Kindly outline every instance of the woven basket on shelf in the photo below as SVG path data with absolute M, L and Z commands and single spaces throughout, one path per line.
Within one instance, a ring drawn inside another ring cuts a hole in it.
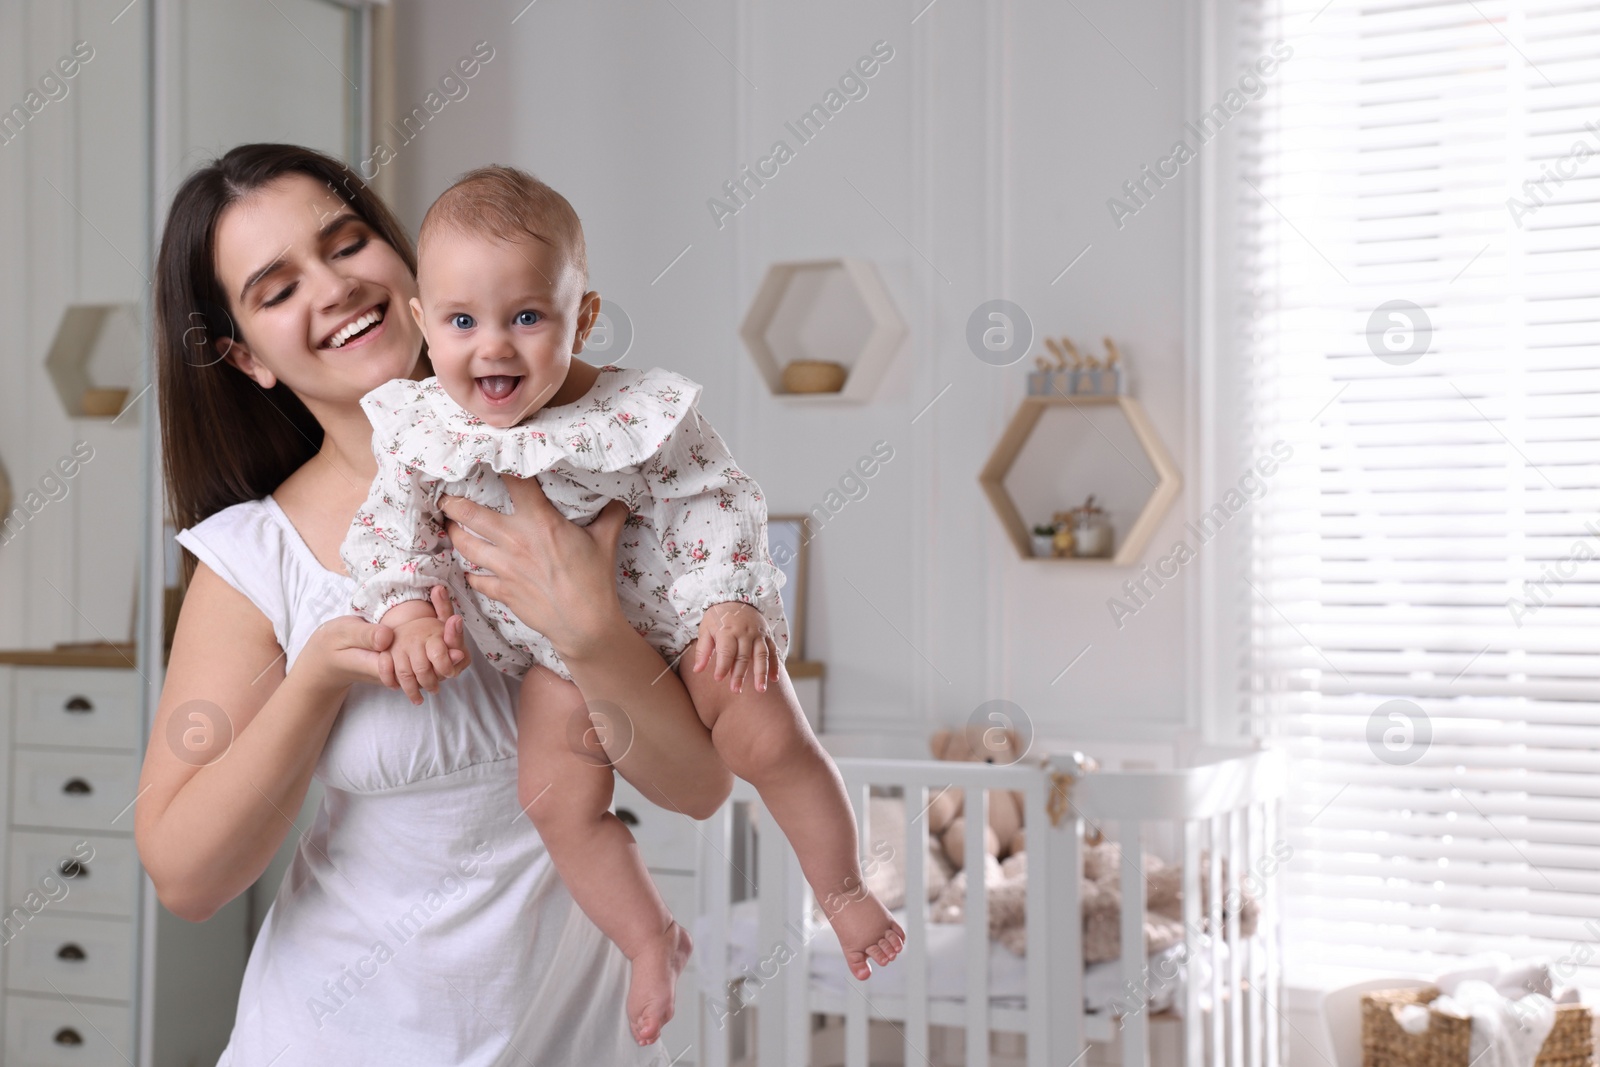
M 1430 1025 L 1425 1033 L 1413 1035 L 1401 1029 L 1393 1010 L 1407 1004 L 1429 1004 L 1441 994 L 1436 987 L 1415 989 L 1379 991 L 1362 996 L 1362 1033 L 1363 1067 L 1468 1067 L 1472 1021 L 1430 1011 Z M 1535 1067 L 1595 1067 L 1593 1025 L 1589 1008 L 1581 1005 L 1557 1005 L 1556 1021 L 1537 1058 Z

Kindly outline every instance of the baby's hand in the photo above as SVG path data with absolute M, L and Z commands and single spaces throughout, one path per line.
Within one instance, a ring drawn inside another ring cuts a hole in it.
M 714 679 L 730 676 L 730 690 L 740 692 L 746 675 L 755 683 L 757 691 L 764 692 L 769 681 L 777 681 L 779 662 L 776 646 L 769 634 L 764 616 L 753 606 L 738 600 L 714 604 L 707 608 L 700 623 L 694 670 L 699 673 L 715 654 Z
M 450 679 L 460 672 L 460 665 L 453 663 L 445 638 L 445 622 L 431 615 L 397 623 L 393 627 L 395 636 L 388 653 L 392 654 L 395 675 L 399 685 L 414 705 L 423 703 L 421 691 L 438 692 L 440 678 Z

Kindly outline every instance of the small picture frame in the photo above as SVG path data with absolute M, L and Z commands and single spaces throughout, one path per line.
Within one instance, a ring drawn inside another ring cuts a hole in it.
M 780 595 L 790 631 L 790 645 L 787 658 L 790 662 L 805 660 L 806 587 L 808 571 L 808 546 L 811 539 L 808 516 L 803 515 L 774 515 L 768 517 L 768 549 L 773 562 L 786 577 Z

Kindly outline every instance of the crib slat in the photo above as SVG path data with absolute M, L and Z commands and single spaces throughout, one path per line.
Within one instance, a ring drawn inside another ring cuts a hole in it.
M 785 857 L 785 914 L 790 917 L 786 922 L 783 943 L 793 955 L 781 967 L 788 975 L 788 982 L 783 986 L 781 1006 L 787 1055 L 783 1062 L 791 1067 L 803 1067 L 810 1062 L 809 990 L 810 966 L 810 950 L 805 919 L 812 909 L 812 895 L 796 854 L 785 839 L 780 839 L 779 845 Z M 816 936 L 831 936 L 831 931 L 824 931 Z
M 760 1063 L 795 1067 L 797 1061 L 788 1058 L 788 1044 L 785 1032 L 787 986 L 796 980 L 804 985 L 808 976 L 794 974 L 791 967 L 762 963 L 786 937 L 785 922 L 797 911 L 787 899 L 786 857 L 787 845 L 771 814 L 759 800 L 752 805 L 760 820 L 757 866 L 758 898 L 761 902 L 758 912 L 758 971 L 764 981 L 760 989 L 757 1023 L 757 1059 Z M 773 972 L 768 980 L 764 972 Z
M 1123 1015 L 1121 1022 L 1123 1067 L 1149 1067 L 1148 1014 L 1144 1000 L 1148 967 L 1144 926 L 1147 898 L 1147 889 L 1143 871 L 1143 847 L 1140 822 L 1132 819 L 1120 822 L 1119 832 L 1122 854 L 1120 877 L 1121 899 L 1121 972 L 1130 1014 Z
M 1283 949 L 1279 906 L 1282 869 L 1287 860 L 1279 857 L 1286 851 L 1280 802 L 1274 799 L 1265 804 L 1266 830 L 1275 866 L 1273 876 L 1266 880 L 1263 896 L 1260 936 L 1266 948 L 1266 983 L 1274 1008 L 1266 1013 L 1267 1059 L 1269 1067 L 1278 1067 L 1287 1061 L 1287 1031 L 1279 1026 L 1279 1011 L 1284 1010 L 1283 983 L 1280 963 Z
M 929 789 L 925 786 L 906 786 L 904 792 L 907 819 L 903 844 L 906 861 L 905 948 L 895 966 L 903 969 L 905 977 L 906 1009 L 904 1036 L 904 1062 L 909 1065 L 928 1061 L 929 1029 L 927 990 L 927 938 L 928 914 L 926 864 L 929 852 L 926 810 L 929 802 Z
M 1051 887 L 1055 903 L 1051 913 L 1056 919 L 1049 925 L 1049 972 L 1051 980 L 1045 989 L 1061 991 L 1055 1001 L 1061 1009 L 1044 1006 L 1050 1014 L 1050 1064 L 1072 1064 L 1087 1050 L 1084 1031 L 1084 976 L 1082 910 L 1083 819 L 1069 801 L 1060 827 L 1050 827 L 1047 816 L 1036 832 L 1030 825 L 1028 848 L 1032 854 L 1041 839 L 1048 841 L 1046 854 L 1041 858 L 1048 871 L 1047 885 Z
M 692 955 L 690 964 L 703 977 L 692 1000 L 697 1011 L 700 1059 L 706 1067 L 728 1067 L 730 1026 L 735 1025 L 728 1006 L 728 923 L 720 918 L 731 913 L 731 891 L 729 874 L 735 801 L 728 801 L 704 824 L 698 846 L 699 858 L 697 870 L 707 873 L 698 880 L 702 914 L 719 918 L 710 927 L 706 945 Z
M 970 1067 L 989 1067 L 989 960 L 988 905 L 984 867 L 988 793 L 977 789 L 967 789 L 964 797 L 966 894 L 965 905 L 965 943 L 967 952 L 966 999 L 966 1064 Z
M 1225 847 L 1223 831 L 1226 816 L 1216 815 L 1209 820 L 1208 833 L 1210 848 L 1208 879 L 1208 925 L 1211 949 L 1209 956 L 1211 985 L 1211 1010 L 1210 1014 L 1212 1059 L 1213 1065 L 1223 1065 L 1226 1010 L 1224 999 L 1224 960 L 1225 944 L 1222 920 L 1222 882 L 1221 871 Z
M 1249 1067 L 1263 1067 L 1263 1049 L 1265 1038 L 1263 1027 L 1263 954 L 1258 951 L 1261 931 L 1258 913 L 1256 935 L 1246 940 L 1249 968 Z M 1247 866 L 1241 874 L 1241 888 L 1246 884 L 1259 885 L 1260 879 L 1256 872 L 1261 871 L 1264 845 L 1261 808 L 1255 804 L 1245 809 Z
M 1243 1064 L 1243 1015 L 1242 1008 L 1243 948 L 1241 940 L 1239 887 L 1244 865 L 1241 837 L 1241 811 L 1235 810 L 1227 815 L 1229 861 L 1224 894 L 1233 894 L 1233 905 L 1225 918 L 1229 948 L 1231 1053 L 1230 1064 Z
M 1024 824 L 1031 832 L 1028 843 L 1028 861 L 1031 867 L 1026 891 L 1025 914 L 1027 940 L 1025 961 L 1027 989 L 1043 991 L 1055 988 L 1049 982 L 1050 957 L 1049 950 L 1053 933 L 1048 886 L 1056 884 L 1048 881 L 1055 835 L 1051 830 L 1045 805 L 1050 783 L 1048 776 L 1040 776 L 1025 790 Z M 1054 1006 L 1050 997 L 1029 995 L 1026 1002 L 1027 1021 L 1026 1043 L 1028 1067 L 1050 1067 L 1050 1019 Z M 1064 888 L 1056 894 L 1070 908 L 1077 899 L 1078 893 Z M 1060 883 L 1063 887 L 1079 885 L 1073 881 Z M 1063 1057 L 1054 1062 L 1069 1062 Z
M 868 1067 L 868 1013 L 870 980 L 863 984 L 850 975 L 846 980 L 856 995 L 847 997 L 845 1023 L 845 1067 Z M 859 844 L 870 844 L 870 828 L 868 817 L 870 787 L 852 779 L 847 785 L 847 791 L 856 816 L 857 838 Z M 796 1060 L 793 1067 L 804 1067 L 806 1060 Z
M 1200 962 L 1204 951 L 1201 924 L 1201 826 L 1199 820 L 1184 820 L 1183 831 L 1182 913 L 1184 936 L 1186 979 L 1184 983 L 1184 1067 L 1204 1067 L 1204 1047 L 1202 1041 Z

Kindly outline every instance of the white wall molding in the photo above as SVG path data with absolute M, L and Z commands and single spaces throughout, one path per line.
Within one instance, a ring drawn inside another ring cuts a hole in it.
M 1185 374 L 1189 435 L 1185 444 L 1191 467 L 1183 499 L 1187 514 L 1201 514 L 1207 501 L 1217 498 L 1216 443 L 1220 431 L 1215 416 L 1217 342 L 1214 309 L 1216 274 L 1211 268 L 1216 240 L 1216 154 L 1201 152 L 1193 179 L 1185 191 Z M 1219 664 L 1216 627 L 1208 624 L 1218 613 L 1216 559 L 1207 552 L 1190 578 L 1186 623 L 1187 722 L 1208 740 L 1217 741 L 1217 669 Z M 1217 83 L 1215 43 L 1217 0 L 1197 0 L 1185 5 L 1186 113 L 1201 114 L 1209 87 Z

